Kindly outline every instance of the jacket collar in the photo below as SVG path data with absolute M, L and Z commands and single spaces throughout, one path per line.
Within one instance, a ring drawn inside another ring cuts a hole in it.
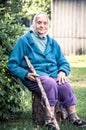
M 33 33 L 33 31 L 31 30 L 27 32 L 26 35 L 25 35 L 30 45 L 33 46 L 34 51 L 38 53 L 41 53 L 42 55 L 46 55 L 50 52 L 52 47 L 49 46 L 53 46 L 52 39 L 48 34 L 47 37 L 47 48 L 46 48 L 44 53 L 43 54 L 35 44 L 33 38 L 31 37 L 31 33 Z
M 26 37 L 29 41 L 30 44 L 34 44 L 32 43 L 34 42 L 31 36 L 31 32 L 32 33 L 34 32 L 31 30 L 27 32 L 25 36 L 26 36 Z M 50 45 L 52 45 L 52 40 L 49 35 L 47 35 L 47 39 Z
M 30 44 L 34 44 L 33 38 L 31 36 L 32 31 L 28 31 L 25 35 L 25 36 L 27 39 L 29 43 Z

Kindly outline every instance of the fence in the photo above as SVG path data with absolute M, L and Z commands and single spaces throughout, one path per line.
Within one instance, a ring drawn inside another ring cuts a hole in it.
M 52 24 L 51 23 L 52 27 L 52 35 L 58 42 L 60 44 L 65 55 L 78 54 L 86 54 L 86 0 L 52 0 L 52 9 L 51 13 L 52 12 L 51 16 Z

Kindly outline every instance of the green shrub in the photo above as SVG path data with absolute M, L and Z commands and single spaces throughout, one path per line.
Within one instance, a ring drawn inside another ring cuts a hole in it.
M 12 49 L 13 45 L 18 37 L 24 33 L 24 29 L 21 23 L 20 22 L 20 18 L 18 18 L 18 11 L 17 9 L 17 13 L 12 12 L 11 4 L 7 3 L 9 4 L 3 5 L 5 4 L 0 4 L 0 11 L 1 9 L 0 16 L 0 120 L 7 119 L 8 119 L 19 110 L 20 106 L 20 101 L 21 91 L 22 91 L 21 87 L 18 82 L 18 79 L 14 77 L 11 75 L 6 66 L 7 61 L 10 53 Z

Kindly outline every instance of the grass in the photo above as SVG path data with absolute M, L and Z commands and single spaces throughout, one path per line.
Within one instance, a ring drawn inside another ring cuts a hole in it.
M 74 92 L 77 98 L 77 104 L 76 109 L 78 114 L 82 119 L 86 120 L 86 55 L 81 55 L 83 56 L 73 56 L 67 57 L 67 59 L 70 63 L 71 67 L 71 73 L 69 77 L 70 82 L 74 90 Z M 22 99 L 23 104 L 24 108 L 24 113 L 25 111 L 24 115 L 20 115 L 18 120 L 17 118 L 16 121 L 6 122 L 2 124 L 0 124 L 0 130 L 46 130 L 46 129 L 43 125 L 42 127 L 33 122 L 31 118 L 31 94 L 30 92 L 26 90 L 25 99 Z M 86 130 L 86 128 L 81 128 L 75 127 L 69 124 L 60 124 L 60 126 L 61 130 Z M 29 112 L 26 111 L 29 110 Z

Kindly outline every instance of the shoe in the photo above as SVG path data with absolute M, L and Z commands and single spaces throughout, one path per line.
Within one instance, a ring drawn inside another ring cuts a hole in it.
M 53 118 L 49 116 L 46 116 L 45 119 L 45 126 L 46 126 L 48 130 L 56 130 L 55 126 L 53 122 Z
M 73 124 L 79 127 L 86 127 L 86 122 L 79 119 L 78 119 L 74 121 Z
M 47 129 L 50 130 L 56 130 L 56 129 L 53 123 L 50 123 L 46 125 Z

